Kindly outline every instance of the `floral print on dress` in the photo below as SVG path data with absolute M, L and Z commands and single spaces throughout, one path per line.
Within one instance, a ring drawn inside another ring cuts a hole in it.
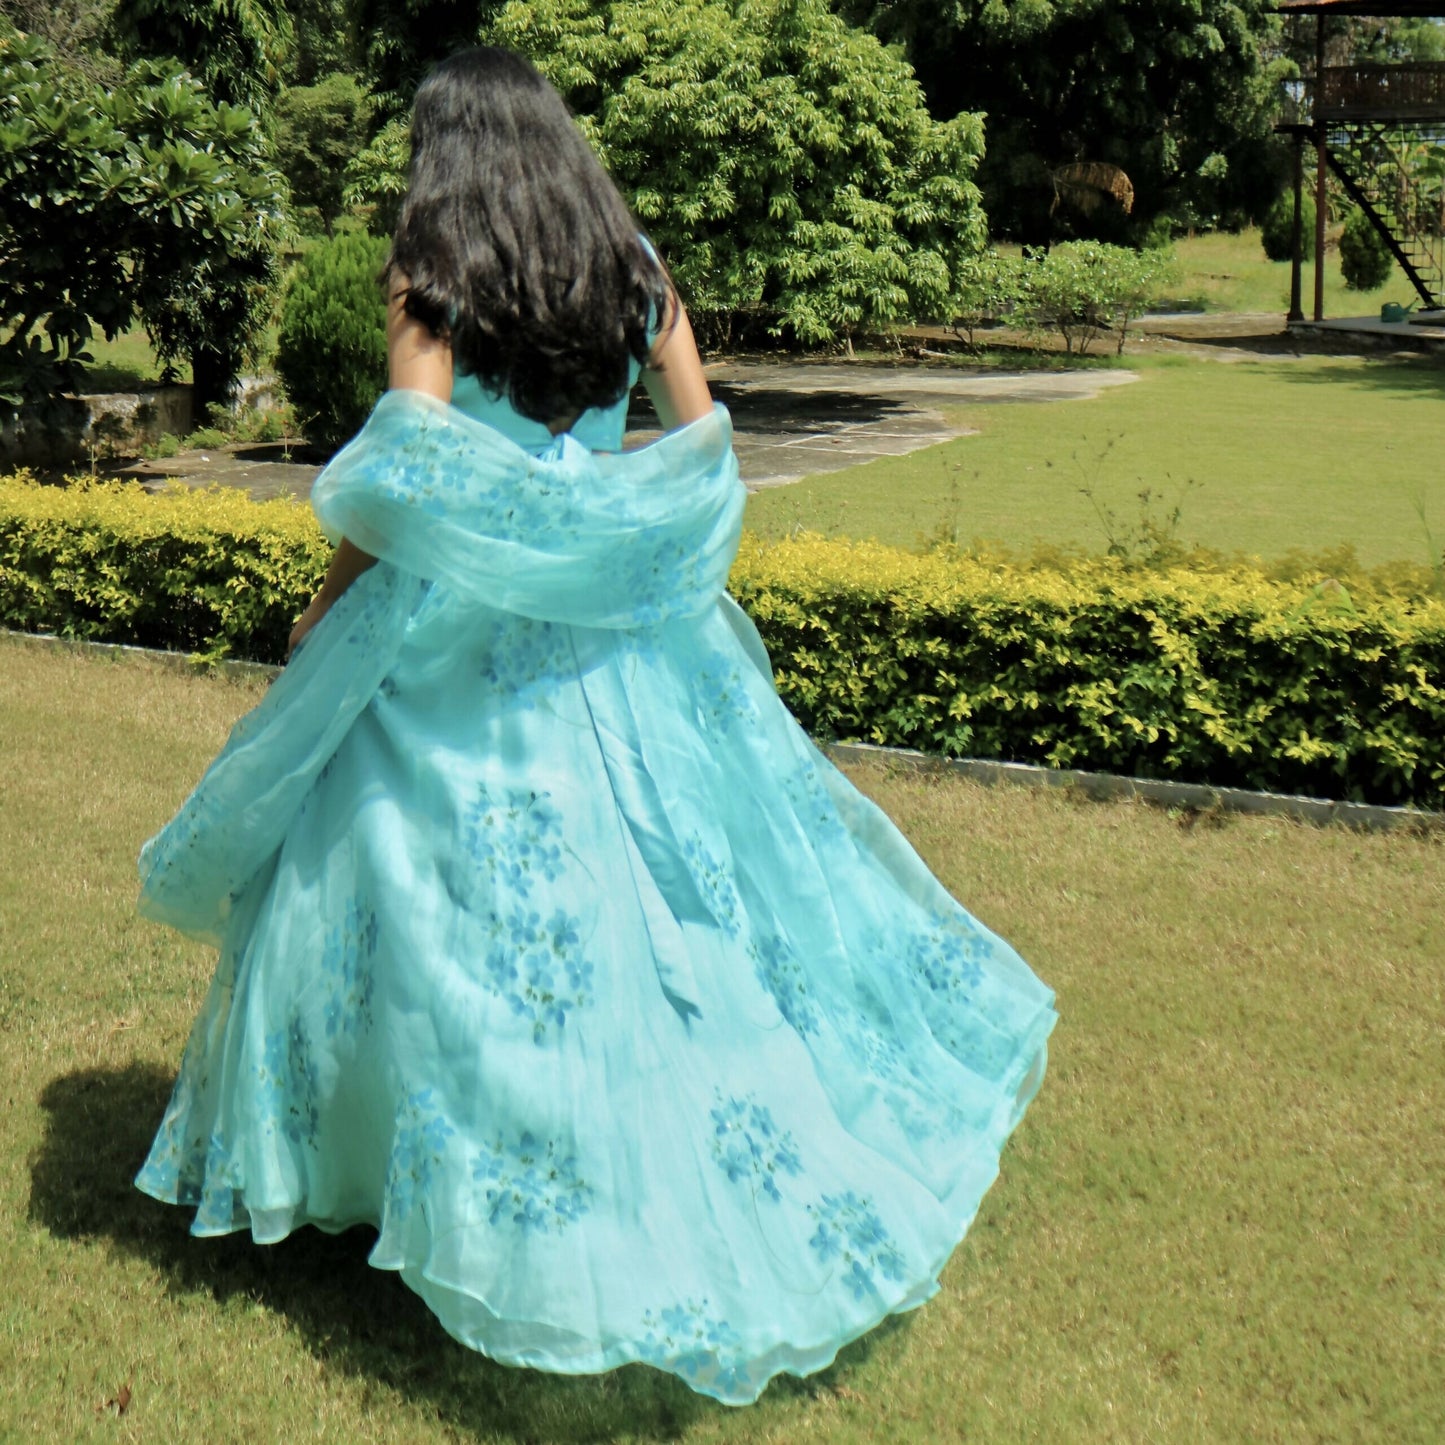
M 716 735 L 727 736 L 735 725 L 752 723 L 758 715 L 757 708 L 749 694 L 741 670 L 721 653 L 710 656 L 692 679 L 692 688 L 698 720 L 704 729 Z
M 473 1162 L 472 1176 L 482 1185 L 490 1224 L 513 1224 L 522 1232 L 556 1233 L 589 1211 L 594 1189 L 578 1173 L 576 1157 L 557 1140 L 540 1141 L 530 1132 L 523 1132 L 513 1144 L 498 1135 Z
M 219 1133 L 213 1133 L 209 1140 L 202 1184 L 195 1220 L 195 1228 L 200 1232 L 228 1232 L 245 1221 L 245 1211 L 240 1199 L 242 1181 L 239 1167 L 233 1160 L 230 1152 Z
M 727 1321 L 710 1313 L 708 1298 L 665 1307 L 659 1311 L 647 1310 L 642 1317 L 643 1336 L 640 1342 L 639 1358 L 644 1362 L 682 1375 L 695 1385 L 723 1397 L 752 1394 L 740 1337 Z
M 469 853 L 495 886 L 527 899 L 539 880 L 555 881 L 563 873 L 562 818 L 546 792 L 512 788 L 495 796 L 484 787 L 465 814 L 463 839 Z
M 843 1281 L 858 1300 L 878 1291 L 876 1274 L 896 1283 L 903 1280 L 906 1261 L 875 1212 L 871 1200 L 850 1190 L 840 1195 L 825 1195 L 816 1203 L 807 1206 L 807 1212 L 817 1223 L 809 1243 L 822 1263 L 836 1262 L 844 1268 Z
M 539 912 L 519 903 L 505 915 L 492 916 L 492 943 L 484 962 L 492 989 L 508 1003 L 514 1013 L 531 1022 L 534 1041 L 541 1045 L 551 1032 L 562 1029 L 571 1013 L 592 1003 L 593 965 L 581 955 L 580 920 L 558 907 L 545 921 Z
M 700 835 L 694 832 L 682 842 L 682 857 L 705 905 L 717 924 L 728 937 L 736 937 L 740 931 L 741 904 L 728 868 L 709 851 Z
M 437 1169 L 441 1164 L 446 1142 L 456 1132 L 434 1104 L 432 1088 L 409 1092 L 397 1118 L 388 1168 L 385 1209 L 388 1221 L 400 1222 L 405 1220 L 429 1186 Z
M 265 1037 L 262 1062 L 257 1071 L 259 1113 L 267 1128 L 278 1128 L 292 1142 L 316 1148 L 320 1117 L 319 1076 L 310 1039 L 300 1017 L 293 1019 L 287 1028 L 270 1032 Z
M 760 1191 L 777 1203 L 783 1199 L 776 1180 L 780 1173 L 796 1176 L 801 1173 L 802 1165 L 792 1133 L 778 1129 L 768 1108 L 757 1103 L 753 1093 L 743 1097 L 724 1097 L 721 1090 L 716 1090 L 717 1103 L 710 1113 L 715 1128 L 711 1143 L 712 1156 L 732 1182 L 749 1182 L 755 1195 Z
M 203 1128 L 197 1123 L 199 1100 L 206 1087 L 207 1078 L 199 1075 L 200 1031 L 198 1026 L 183 1056 L 179 1074 L 161 1124 L 139 1177 L 147 1191 L 183 1204 L 194 1205 L 199 1200 L 208 1152 L 208 1141 Z
M 773 934 L 754 938 L 749 947 L 757 978 L 773 999 L 784 1019 L 799 1035 L 806 1036 L 820 1032 L 820 1014 L 798 961 L 780 935 Z
M 533 708 L 538 698 L 556 689 L 562 681 L 576 678 L 576 666 L 569 630 L 560 624 L 523 617 L 508 617 L 497 622 L 478 664 L 481 676 L 496 693 L 525 708 Z
M 374 989 L 373 965 L 379 937 L 379 924 L 375 912 L 353 900 L 348 905 L 342 923 L 331 925 L 324 937 L 320 970 L 330 992 L 323 1013 L 326 1038 L 353 1037 L 373 1026 L 372 1005 Z
M 985 952 L 984 940 L 978 932 L 959 921 L 935 913 L 927 929 L 913 931 L 907 936 L 903 951 L 904 958 L 912 973 L 936 996 L 971 994 L 983 978 L 982 962 Z
M 852 849 L 852 835 L 841 816 L 821 773 L 819 764 L 810 757 L 805 757 L 797 768 L 786 775 L 783 781 L 783 791 L 792 807 L 811 847 L 847 843 Z

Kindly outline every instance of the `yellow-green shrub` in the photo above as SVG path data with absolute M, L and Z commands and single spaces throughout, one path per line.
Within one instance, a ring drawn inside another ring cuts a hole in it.
M 802 724 L 816 735 L 965 755 L 1434 807 L 1445 805 L 1445 605 L 1425 597 L 1323 584 L 1306 570 L 1286 582 L 1249 570 L 1131 570 L 1114 559 L 1068 559 L 1051 568 L 939 551 L 926 555 L 806 537 L 772 545 L 745 538 L 730 584 L 770 649 L 780 690 Z M 0 480 L 0 626 L 280 662 L 291 622 L 319 583 L 329 551 L 309 510 L 284 502 L 258 504 L 228 491 L 147 493 L 113 483 L 48 489 L 20 477 Z
M 276 662 L 283 661 L 291 624 L 318 586 L 331 552 L 309 510 L 286 501 L 257 503 L 235 490 L 190 491 L 179 486 L 153 496 L 136 484 L 82 483 L 66 488 L 39 486 L 23 475 L 0 479 L 0 625 L 15 629 Z
M 1258 572 L 1131 571 L 1114 559 L 1075 560 L 1058 571 L 987 562 L 950 552 L 914 555 L 870 544 L 851 545 L 807 537 L 771 546 L 746 540 L 730 585 L 768 644 L 780 690 L 801 723 L 815 734 L 944 753 L 1385 802 L 1445 803 L 1445 605 L 1427 598 L 1356 596 L 1327 584 L 1273 582 Z

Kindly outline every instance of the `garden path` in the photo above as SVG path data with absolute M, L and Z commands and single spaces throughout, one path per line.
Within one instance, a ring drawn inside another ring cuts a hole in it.
M 925 364 L 780 362 L 751 360 L 716 363 L 707 369 L 713 394 L 731 410 L 742 477 L 750 489 L 782 485 L 819 472 L 837 470 L 881 457 L 901 455 L 972 431 L 958 411 L 966 405 L 1082 399 L 1137 378 L 1128 370 L 1085 369 L 1062 371 L 973 371 Z M 241 444 L 135 463 L 122 474 L 150 484 L 173 478 L 192 486 L 223 485 L 243 488 L 259 500 L 286 494 L 304 500 L 320 468 L 281 444 Z M 644 400 L 633 405 L 627 441 L 632 446 L 657 435 L 654 416 Z

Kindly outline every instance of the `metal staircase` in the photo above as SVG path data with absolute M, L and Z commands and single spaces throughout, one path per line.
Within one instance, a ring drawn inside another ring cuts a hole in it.
M 1365 213 L 1408 277 L 1425 309 L 1445 307 L 1445 219 L 1439 194 L 1427 196 L 1411 175 L 1409 160 L 1427 146 L 1445 146 L 1445 121 L 1394 123 L 1358 119 L 1350 120 L 1331 119 L 1327 124 L 1326 156 L 1329 166 L 1353 202 Z

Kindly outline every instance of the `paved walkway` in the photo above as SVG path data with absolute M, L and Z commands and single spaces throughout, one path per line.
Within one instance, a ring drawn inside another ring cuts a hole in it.
M 710 365 L 707 376 L 715 397 L 730 407 L 742 477 L 750 489 L 783 485 L 814 473 L 837 470 L 881 457 L 901 455 L 972 431 L 961 416 L 961 407 L 1010 402 L 1046 402 L 1094 397 L 1107 388 L 1135 381 L 1136 374 L 1125 370 L 973 372 L 950 366 L 915 362 L 894 364 L 749 361 Z M 244 488 L 259 499 L 283 495 L 305 498 L 320 468 L 316 461 L 276 444 L 241 444 L 131 465 L 121 474 L 157 484 L 170 477 L 197 486 L 217 484 Z M 643 400 L 633 407 L 627 441 L 632 446 L 657 435 L 655 418 Z

